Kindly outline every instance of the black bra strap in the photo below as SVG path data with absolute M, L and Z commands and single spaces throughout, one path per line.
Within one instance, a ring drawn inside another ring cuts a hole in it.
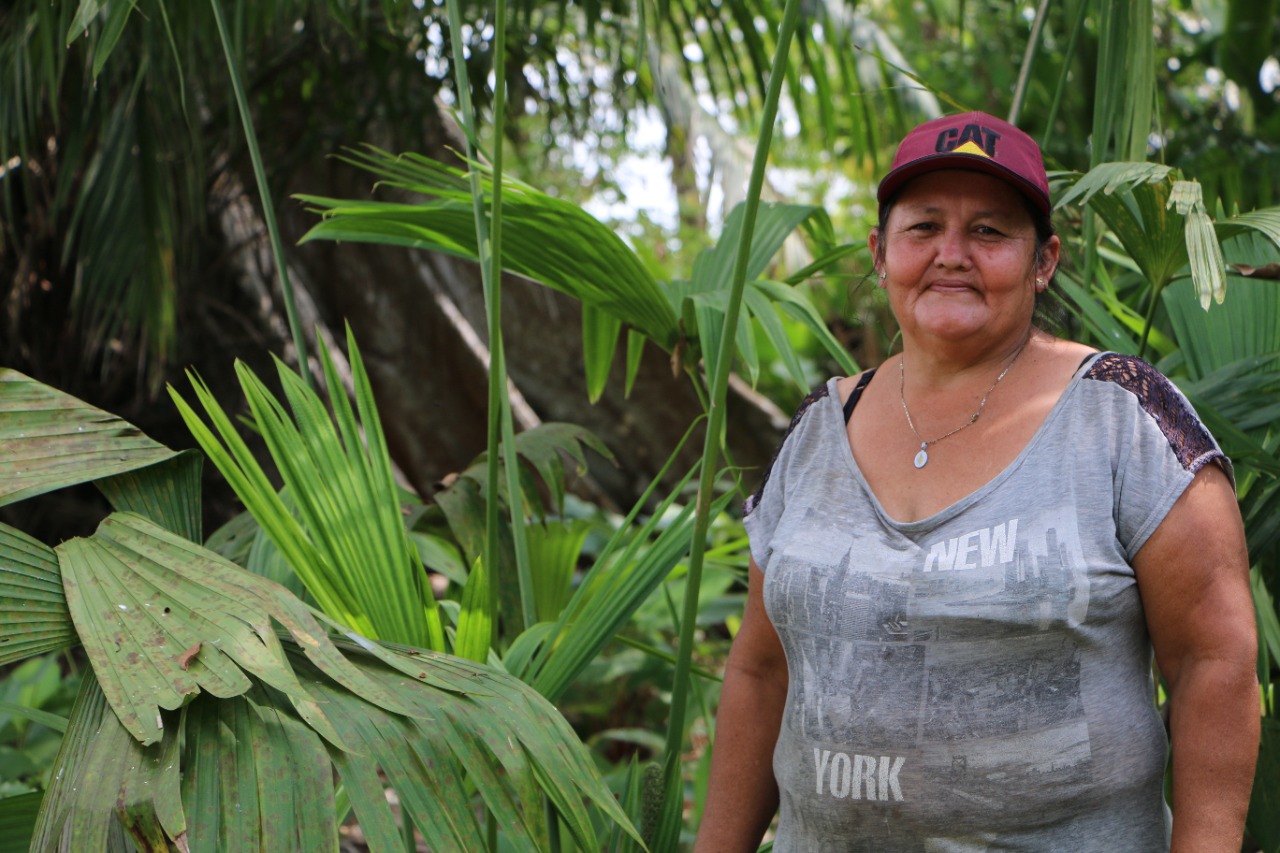
M 863 392 L 877 370 L 873 368 L 864 372 L 862 376 L 850 394 L 843 407 L 844 417 L 846 423 L 848 423 L 855 407 Z

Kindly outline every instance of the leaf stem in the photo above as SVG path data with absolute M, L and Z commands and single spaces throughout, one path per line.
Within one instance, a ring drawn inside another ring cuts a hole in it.
M 1050 0 L 1041 0 L 1031 31 L 1016 84 L 1008 120 L 1010 124 L 1016 124 L 1025 98 L 1027 84 L 1033 64 L 1047 12 Z
M 269 235 L 273 258 L 283 297 L 287 318 L 296 352 L 299 371 L 308 390 L 312 387 L 306 344 L 299 321 L 296 300 L 285 262 L 283 246 L 267 179 L 238 63 L 232 49 L 231 42 L 219 0 L 209 0 L 224 52 L 236 102 L 247 144 L 262 206 L 263 217 Z
M 676 849 L 683 803 L 683 787 L 680 783 L 680 763 L 688 698 L 693 640 L 710 513 L 724 431 L 726 394 L 753 235 L 780 96 L 787 69 L 787 55 L 799 18 L 799 0 L 787 0 L 779 30 L 745 204 L 743 223 L 711 386 L 710 400 L 695 519 L 683 607 L 664 760 L 665 791 L 662 815 L 652 849 Z

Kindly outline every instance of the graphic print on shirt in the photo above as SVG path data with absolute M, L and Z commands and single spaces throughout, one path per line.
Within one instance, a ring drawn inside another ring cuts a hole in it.
M 879 541 L 870 549 L 850 535 L 847 548 L 831 548 L 842 526 L 822 509 L 812 508 L 769 567 L 766 588 L 767 609 L 786 651 L 790 672 L 788 706 L 780 747 L 801 752 L 786 761 L 811 776 L 810 794 L 848 803 L 922 805 L 941 810 L 997 806 L 1002 800 L 1024 794 L 1030 782 L 1039 788 L 1086 782 L 1090 771 L 1090 744 L 1080 692 L 1081 651 L 1070 630 L 1083 622 L 1090 600 L 1074 508 L 1029 511 L 976 530 L 944 528 L 919 540 Z M 884 552 L 886 546 L 901 555 L 892 568 L 859 564 L 859 553 Z

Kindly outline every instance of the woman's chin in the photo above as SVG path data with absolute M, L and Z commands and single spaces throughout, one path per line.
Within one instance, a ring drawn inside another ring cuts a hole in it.
M 971 306 L 948 306 L 917 311 L 913 319 L 916 333 L 945 340 L 962 340 L 985 331 L 989 333 L 993 318 L 988 311 Z

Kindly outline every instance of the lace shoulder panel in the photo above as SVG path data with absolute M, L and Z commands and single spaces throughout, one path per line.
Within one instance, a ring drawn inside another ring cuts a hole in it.
M 750 515 L 758 504 L 777 458 L 788 438 L 800 422 L 807 410 L 816 402 L 829 396 L 829 390 L 825 382 L 812 390 L 802 401 L 794 414 L 786 431 L 765 472 L 758 489 L 743 503 L 743 516 Z
M 1134 395 L 1142 409 L 1156 422 L 1183 468 L 1194 474 L 1211 461 L 1224 457 L 1207 430 L 1170 381 L 1147 362 L 1137 357 L 1104 352 L 1094 363 L 1083 378 L 1115 383 Z

